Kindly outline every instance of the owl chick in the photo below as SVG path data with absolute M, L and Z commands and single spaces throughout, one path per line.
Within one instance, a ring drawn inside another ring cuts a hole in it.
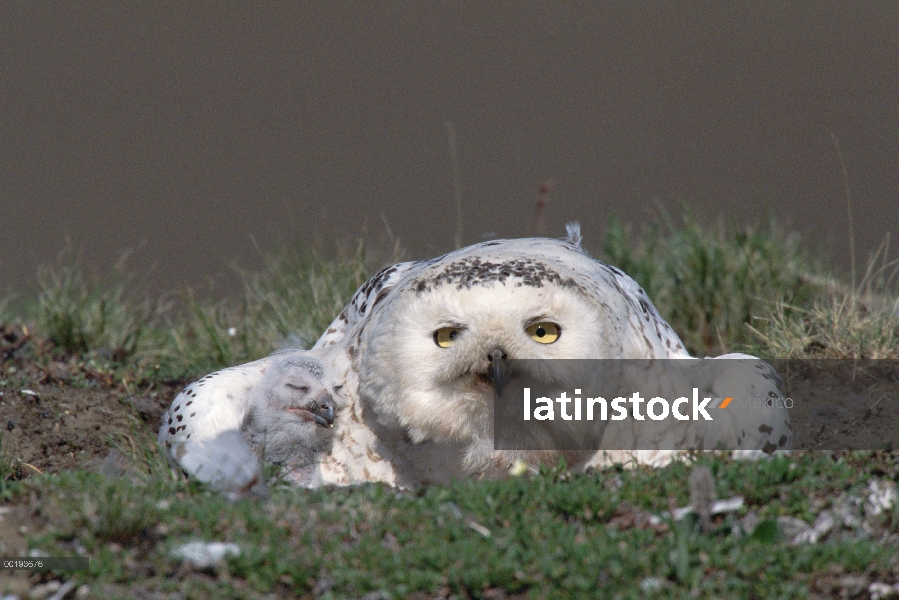
M 270 367 L 251 394 L 243 431 L 255 449 L 272 463 L 298 466 L 309 465 L 311 456 L 325 449 L 331 436 L 336 408 L 333 394 L 339 393 L 343 385 L 326 386 L 324 366 L 320 360 L 307 356 L 306 352 L 288 351 L 277 355 L 283 358 Z
M 189 385 L 177 395 L 163 417 L 158 439 L 169 460 L 189 474 L 232 497 L 240 497 L 249 493 L 263 494 L 265 487 L 260 458 L 286 465 L 302 474 L 294 480 L 303 485 L 315 485 L 315 459 L 317 454 L 326 450 L 331 439 L 336 407 L 335 396 L 343 386 L 330 380 L 327 361 L 322 361 L 322 351 L 285 350 L 257 361 L 212 373 Z

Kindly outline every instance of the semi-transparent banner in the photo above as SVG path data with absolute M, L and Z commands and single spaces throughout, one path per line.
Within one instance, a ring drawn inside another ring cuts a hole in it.
M 769 360 L 720 359 L 636 360 L 507 360 L 494 371 L 494 433 L 496 450 L 657 450 L 710 449 L 763 451 L 829 449 L 899 449 L 899 361 L 877 360 Z

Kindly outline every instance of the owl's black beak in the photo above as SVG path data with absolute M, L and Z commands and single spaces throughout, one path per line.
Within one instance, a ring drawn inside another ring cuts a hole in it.
M 308 413 L 317 425 L 325 428 L 329 428 L 333 427 L 335 416 L 335 403 L 331 395 L 325 392 L 320 395 L 307 406 Z
M 507 354 L 501 349 L 495 349 L 488 353 L 488 361 L 490 362 L 491 382 L 494 388 L 496 397 L 501 397 L 503 389 L 509 378 L 509 369 L 507 361 Z

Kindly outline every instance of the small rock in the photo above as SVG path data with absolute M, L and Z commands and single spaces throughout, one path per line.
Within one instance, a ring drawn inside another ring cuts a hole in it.
M 62 583 L 53 579 L 52 581 L 34 586 L 29 593 L 29 598 L 32 600 L 44 600 L 56 592 L 62 587 Z
M 74 580 L 70 580 L 65 583 L 61 585 L 57 591 L 48 600 L 64 600 L 75 587 L 76 584 Z
M 663 584 L 659 578 L 653 577 L 647 577 L 642 580 L 640 584 L 640 588 L 643 593 L 649 593 L 657 591 L 661 589 Z
M 891 510 L 897 501 L 897 492 L 895 483 L 881 480 L 873 480 L 868 482 L 868 497 L 865 503 L 864 508 L 866 516 L 877 516 L 886 511 Z
M 486 538 L 490 537 L 491 533 L 489 529 L 469 518 L 466 521 L 467 526 L 481 535 Z
M 855 597 L 868 587 L 868 580 L 865 576 L 845 575 L 839 579 L 839 584 L 849 596 Z
M 195 541 L 184 544 L 173 551 L 173 556 L 191 564 L 196 568 L 202 569 L 211 567 L 220 561 L 224 559 L 226 555 L 237 556 L 240 554 L 240 548 L 237 544 L 222 542 L 209 542 Z
M 899 584 L 890 585 L 880 582 L 873 582 L 868 587 L 868 592 L 871 596 L 871 600 L 880 600 L 899 596 Z
M 778 525 L 786 538 L 789 545 L 798 545 L 817 542 L 817 538 L 811 526 L 803 520 L 798 518 L 787 516 L 782 516 L 777 519 Z
M 604 488 L 610 490 L 618 490 L 622 487 L 623 483 L 619 475 L 615 475 L 615 476 L 605 479 L 603 483 Z
M 861 516 L 862 500 L 855 496 L 850 496 L 842 495 L 835 503 L 832 509 L 834 517 L 845 526 L 854 529 L 860 527 L 863 522 Z
M 736 511 L 743 507 L 745 503 L 744 498 L 737 496 L 731 498 L 719 500 L 711 503 L 710 510 L 711 514 L 714 515 L 722 514 Z
M 709 515 L 715 515 L 722 514 L 736 511 L 743 506 L 745 502 L 742 497 L 739 496 L 721 500 L 716 500 L 709 505 Z M 680 521 L 688 515 L 695 513 L 693 505 L 674 509 L 670 516 L 675 521 Z M 662 513 L 662 517 L 669 516 L 668 511 Z M 662 522 L 662 518 L 656 517 L 657 522 Z
M 820 513 L 816 519 L 812 527 L 815 539 L 816 542 L 829 533 L 837 524 L 836 520 L 830 511 L 825 510 Z
M 754 511 L 748 511 L 741 521 L 741 525 L 742 529 L 747 535 L 751 535 L 755 530 L 760 521 L 758 514 Z
M 334 583 L 330 578 L 320 576 L 315 585 L 313 591 L 314 595 L 317 597 L 323 596 L 327 594 L 332 590 Z

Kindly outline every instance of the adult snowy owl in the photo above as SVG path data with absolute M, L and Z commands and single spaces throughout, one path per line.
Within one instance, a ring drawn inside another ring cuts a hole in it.
M 293 479 L 302 485 L 313 486 L 318 484 L 316 456 L 327 449 L 330 444 L 337 398 L 341 388 L 330 376 L 329 363 L 322 360 L 322 352 L 295 350 L 285 350 L 260 360 L 212 373 L 189 385 L 177 395 L 163 417 L 158 439 L 170 461 L 190 474 L 233 497 L 238 497 L 251 492 L 261 493 L 265 487 L 259 457 L 289 467 Z
M 447 481 L 461 476 L 502 476 L 514 460 L 554 463 L 563 454 L 570 464 L 581 468 L 636 456 L 640 461 L 664 463 L 671 452 L 510 452 L 494 450 L 491 404 L 509 359 L 546 359 L 601 358 L 644 359 L 690 358 L 681 341 L 634 280 L 618 269 L 589 258 L 581 248 L 579 226 L 571 224 L 566 240 L 537 238 L 487 241 L 426 261 L 401 263 L 385 269 L 365 283 L 316 344 L 314 351 L 330 352 L 334 364 L 342 365 L 338 379 L 346 386 L 347 404 L 340 412 L 331 451 L 318 456 L 324 482 L 343 484 L 374 479 L 397 485 Z M 741 451 L 789 450 L 793 444 L 788 413 L 774 408 L 741 414 L 733 426 L 733 435 L 741 440 Z M 744 392 L 763 397 L 778 393 L 777 377 L 757 370 L 737 379 Z M 752 358 L 742 354 L 722 358 Z

